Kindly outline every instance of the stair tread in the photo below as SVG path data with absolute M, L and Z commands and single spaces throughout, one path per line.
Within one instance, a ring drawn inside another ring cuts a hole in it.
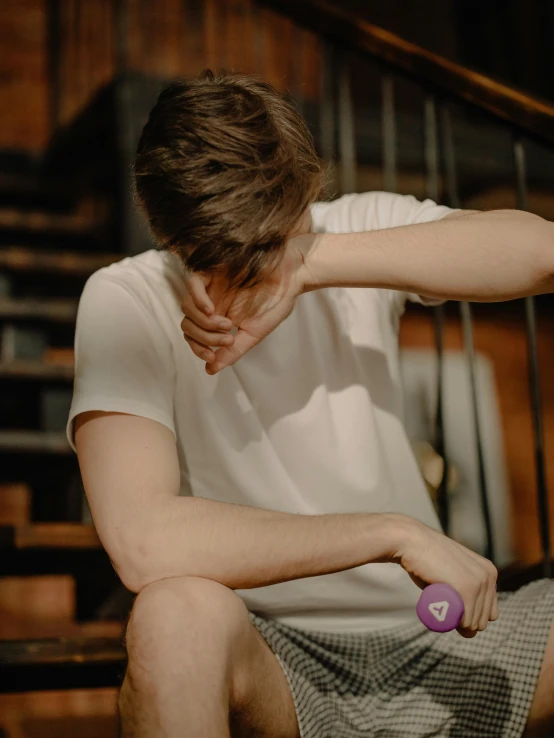
M 77 523 L 57 522 L 47 522 L 43 523 L 32 523 L 13 525 L 0 525 L 0 547 L 7 547 L 19 549 L 37 548 L 88 549 L 101 549 L 102 545 L 93 525 Z
M 7 640 L 12 641 L 54 639 L 78 637 L 85 638 L 121 638 L 122 632 L 122 623 L 114 621 L 93 621 L 89 623 L 74 622 L 74 614 L 68 617 L 57 619 L 40 617 L 38 614 L 28 619 L 24 617 L 10 618 L 4 614 L 0 623 L 0 642 Z
M 73 452 L 67 440 L 66 434 L 62 432 L 46 431 L 16 430 L 2 430 L 0 433 L 0 452 L 8 451 L 65 453 L 69 454 Z
M 123 661 L 125 657 L 125 650 L 119 637 L 99 637 L 79 635 L 49 639 L 15 640 L 0 642 L 0 667 L 4 665 L 42 664 L 69 663 L 77 665 L 93 661 Z
M 54 364 L 41 361 L 24 359 L 15 359 L 11 361 L 0 361 L 0 378 L 5 377 L 28 379 L 57 379 L 72 380 L 74 375 L 74 369 L 72 365 Z
M 43 196 L 50 200 L 53 197 L 57 197 L 64 201 L 72 198 L 72 184 L 50 177 L 46 180 L 37 175 L 32 175 L 16 173 L 0 172 L 0 197 L 7 195 L 38 196 Z
M 113 635 L 69 635 L 63 637 L 0 641 L 0 692 L 9 693 L 42 690 L 120 686 L 126 662 L 126 652 L 122 642 L 122 624 L 118 623 L 105 631 L 113 630 Z M 93 633 L 103 629 L 89 626 L 80 630 Z
M 0 269 L 4 268 L 12 271 L 23 272 L 45 272 L 84 277 L 103 267 L 121 260 L 125 255 L 105 252 L 92 253 L 68 252 L 32 249 L 15 246 L 9 246 L 0 249 Z
M 48 234 L 62 234 L 78 236 L 92 235 L 99 230 L 102 224 L 86 216 L 76 213 L 54 213 L 43 210 L 6 207 L 0 207 L 0 229 L 14 230 Z
M 0 297 L 0 319 L 12 318 L 33 318 L 43 320 L 49 320 L 61 322 L 70 322 L 75 320 L 77 312 L 78 301 L 74 299 L 48 298 L 18 298 Z

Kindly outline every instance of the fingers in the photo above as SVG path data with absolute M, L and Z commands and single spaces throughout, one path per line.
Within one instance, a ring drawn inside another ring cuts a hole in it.
M 189 316 L 185 316 L 181 323 L 181 328 L 186 338 L 191 339 L 207 347 L 212 346 L 216 347 L 225 346 L 232 346 L 234 342 L 234 337 L 226 331 L 230 329 L 207 330 L 194 322 Z M 226 319 L 224 320 L 220 318 L 218 325 L 227 325 L 231 327 L 233 325 Z
M 197 342 L 192 339 L 185 336 L 185 339 L 189 345 L 195 355 L 199 358 L 209 363 L 215 360 L 215 353 L 213 350 L 206 346 Z
M 206 315 L 211 316 L 215 310 L 214 305 L 207 293 L 206 287 L 209 282 L 210 277 L 206 275 L 196 274 L 190 274 L 187 279 L 187 287 L 191 298 L 197 310 Z
M 476 630 L 472 630 L 461 626 L 457 629 L 459 634 L 465 638 L 472 638 L 476 636 L 477 635 L 477 631 Z
M 493 603 L 496 599 L 496 593 L 495 588 L 489 588 L 486 595 L 484 607 L 481 616 L 478 627 L 479 631 L 484 631 L 486 628 L 489 622 L 493 620 L 492 613 Z
M 483 614 L 486 619 L 484 622 L 484 626 L 480 629 L 484 630 L 488 623 L 497 620 L 499 616 L 497 589 L 497 581 L 498 573 L 496 568 L 494 565 L 490 564 L 489 572 L 488 591 L 487 601 L 485 611 Z
M 458 630 L 463 637 L 472 638 L 480 631 L 484 631 L 490 622 L 498 619 L 498 603 L 496 587 L 497 571 L 492 563 L 482 558 L 474 575 L 473 589 L 463 600 L 468 603 L 461 625 Z
M 221 315 L 215 314 L 215 309 L 212 301 L 208 296 L 204 279 L 198 275 L 192 275 L 187 280 L 187 292 L 183 297 L 181 303 L 181 307 L 184 314 L 188 318 L 195 324 L 206 331 L 213 332 L 223 330 L 230 330 L 232 327 L 232 321 Z
M 199 274 L 192 274 L 187 277 L 187 292 L 180 305 L 185 315 L 180 325 L 185 339 L 197 357 L 211 363 L 215 358 L 215 354 L 211 347 L 230 346 L 234 343 L 234 337 L 227 332 L 233 327 L 231 320 L 215 313 L 214 305 L 207 293 L 206 288 L 210 281 L 210 276 Z
M 214 361 L 206 366 L 206 372 L 212 376 L 225 368 L 233 364 L 237 361 L 260 341 L 260 339 L 239 328 L 234 338 L 234 342 L 231 347 L 219 348 L 215 353 L 215 357 Z
M 464 613 L 458 631 L 464 638 L 472 638 L 477 634 L 478 630 L 475 626 L 476 617 L 476 613 L 479 612 L 479 589 L 477 588 L 462 595 L 464 602 Z
M 498 599 L 496 591 L 495 592 L 492 607 L 490 620 L 492 621 L 496 621 L 499 617 L 499 612 Z

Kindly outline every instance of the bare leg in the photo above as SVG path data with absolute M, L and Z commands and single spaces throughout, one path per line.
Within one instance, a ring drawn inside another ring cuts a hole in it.
M 554 623 L 547 644 L 544 658 L 533 702 L 531 707 L 527 729 L 525 733 L 525 738 L 548 738 L 554 735 Z
M 127 634 L 129 665 L 120 696 L 122 738 L 182 738 L 186 736 L 199 738 L 298 738 L 298 727 L 291 694 L 281 667 L 263 639 L 251 624 L 244 604 L 231 590 L 212 581 L 189 577 L 161 581 L 148 586 L 138 595 L 129 623 Z

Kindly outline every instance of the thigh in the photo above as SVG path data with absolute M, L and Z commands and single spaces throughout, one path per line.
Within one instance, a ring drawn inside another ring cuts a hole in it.
M 231 698 L 230 730 L 232 738 L 299 738 L 299 728 L 293 699 L 288 682 L 280 663 L 264 639 L 253 625 L 249 625 L 249 629 L 241 651 L 241 664 L 234 682 L 234 693 Z

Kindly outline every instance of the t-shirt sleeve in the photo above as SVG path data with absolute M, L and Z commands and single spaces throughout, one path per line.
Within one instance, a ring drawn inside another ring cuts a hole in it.
M 420 201 L 412 195 L 400 195 L 384 192 L 375 193 L 376 199 L 374 206 L 376 216 L 379 222 L 379 228 L 386 228 L 432 222 L 439 220 L 449 214 L 458 211 L 443 205 L 439 205 L 431 199 Z M 394 305 L 402 311 L 406 300 L 429 306 L 440 305 L 444 300 L 427 297 L 413 293 L 388 290 L 389 297 Z
M 131 287 L 99 272 L 89 277 L 80 299 L 77 317 L 75 339 L 75 376 L 73 396 L 66 431 L 68 440 L 74 451 L 73 420 L 80 413 L 93 410 L 121 412 L 146 417 L 165 425 L 175 434 L 173 411 L 175 372 L 170 339 L 157 324 L 153 315 Z
M 402 195 L 386 192 L 376 191 L 372 192 L 346 195 L 331 203 L 316 204 L 314 212 L 315 230 L 339 233 L 371 231 L 429 222 L 438 220 L 457 210 L 436 203 L 430 199 L 420 201 L 412 195 Z M 435 300 L 409 293 L 384 290 L 390 300 L 399 306 L 407 299 L 425 304 L 440 304 L 441 300 Z

